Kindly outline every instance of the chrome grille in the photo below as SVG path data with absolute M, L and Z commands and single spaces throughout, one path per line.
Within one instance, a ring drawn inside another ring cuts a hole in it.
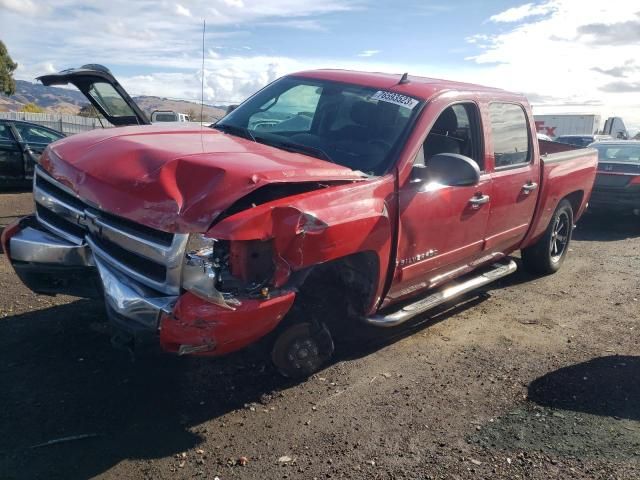
M 153 229 L 97 209 L 81 199 L 72 191 L 51 177 L 38 167 L 34 176 L 34 197 L 36 204 L 36 215 L 40 223 L 52 232 L 77 245 L 88 244 L 94 255 L 101 260 L 144 285 L 166 294 L 175 295 L 180 292 L 181 271 L 188 234 L 173 234 Z

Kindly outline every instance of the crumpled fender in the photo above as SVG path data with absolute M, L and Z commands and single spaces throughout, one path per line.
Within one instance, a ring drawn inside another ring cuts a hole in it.
M 249 209 L 222 220 L 211 228 L 206 235 L 221 240 L 273 240 L 276 268 L 275 287 L 285 286 L 291 272 L 307 267 L 361 252 L 372 251 L 377 254 L 381 273 L 378 278 L 379 292 L 383 286 L 390 258 L 392 235 L 392 214 L 393 178 L 389 176 L 365 182 L 331 187 L 278 200 Z

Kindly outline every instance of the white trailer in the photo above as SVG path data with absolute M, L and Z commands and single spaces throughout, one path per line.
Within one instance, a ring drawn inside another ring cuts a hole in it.
M 589 135 L 596 134 L 600 131 L 601 116 L 596 114 L 556 114 L 554 115 L 534 115 L 535 124 L 538 132 L 553 138 L 563 135 Z

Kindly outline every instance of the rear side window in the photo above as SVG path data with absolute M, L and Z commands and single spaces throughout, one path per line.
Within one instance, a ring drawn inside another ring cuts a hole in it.
M 0 124 L 0 141 L 5 141 L 15 142 L 15 140 L 12 133 L 7 124 Z
M 528 125 L 525 113 L 521 106 L 513 104 L 501 103 L 491 103 L 489 107 L 490 118 L 496 168 L 520 165 L 528 163 L 530 159 L 529 144 L 529 132 Z

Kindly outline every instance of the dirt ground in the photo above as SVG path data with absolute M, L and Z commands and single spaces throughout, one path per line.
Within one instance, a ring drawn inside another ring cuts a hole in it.
M 449 311 L 444 309 L 402 330 L 388 331 L 365 343 L 351 340 L 340 345 L 337 361 L 304 383 L 294 384 L 279 378 L 259 351 L 250 350 L 222 360 L 179 358 L 148 351 L 133 361 L 126 353 L 112 349 L 101 304 L 76 298 L 35 296 L 19 283 L 2 254 L 0 258 L 0 479 L 180 479 L 184 478 L 231 479 L 404 479 L 593 479 L 640 479 L 640 362 L 638 324 L 640 313 L 640 218 L 585 217 L 575 232 L 571 252 L 560 273 L 539 279 L 520 271 Z M 0 196 L 0 222 L 32 205 L 28 193 Z

